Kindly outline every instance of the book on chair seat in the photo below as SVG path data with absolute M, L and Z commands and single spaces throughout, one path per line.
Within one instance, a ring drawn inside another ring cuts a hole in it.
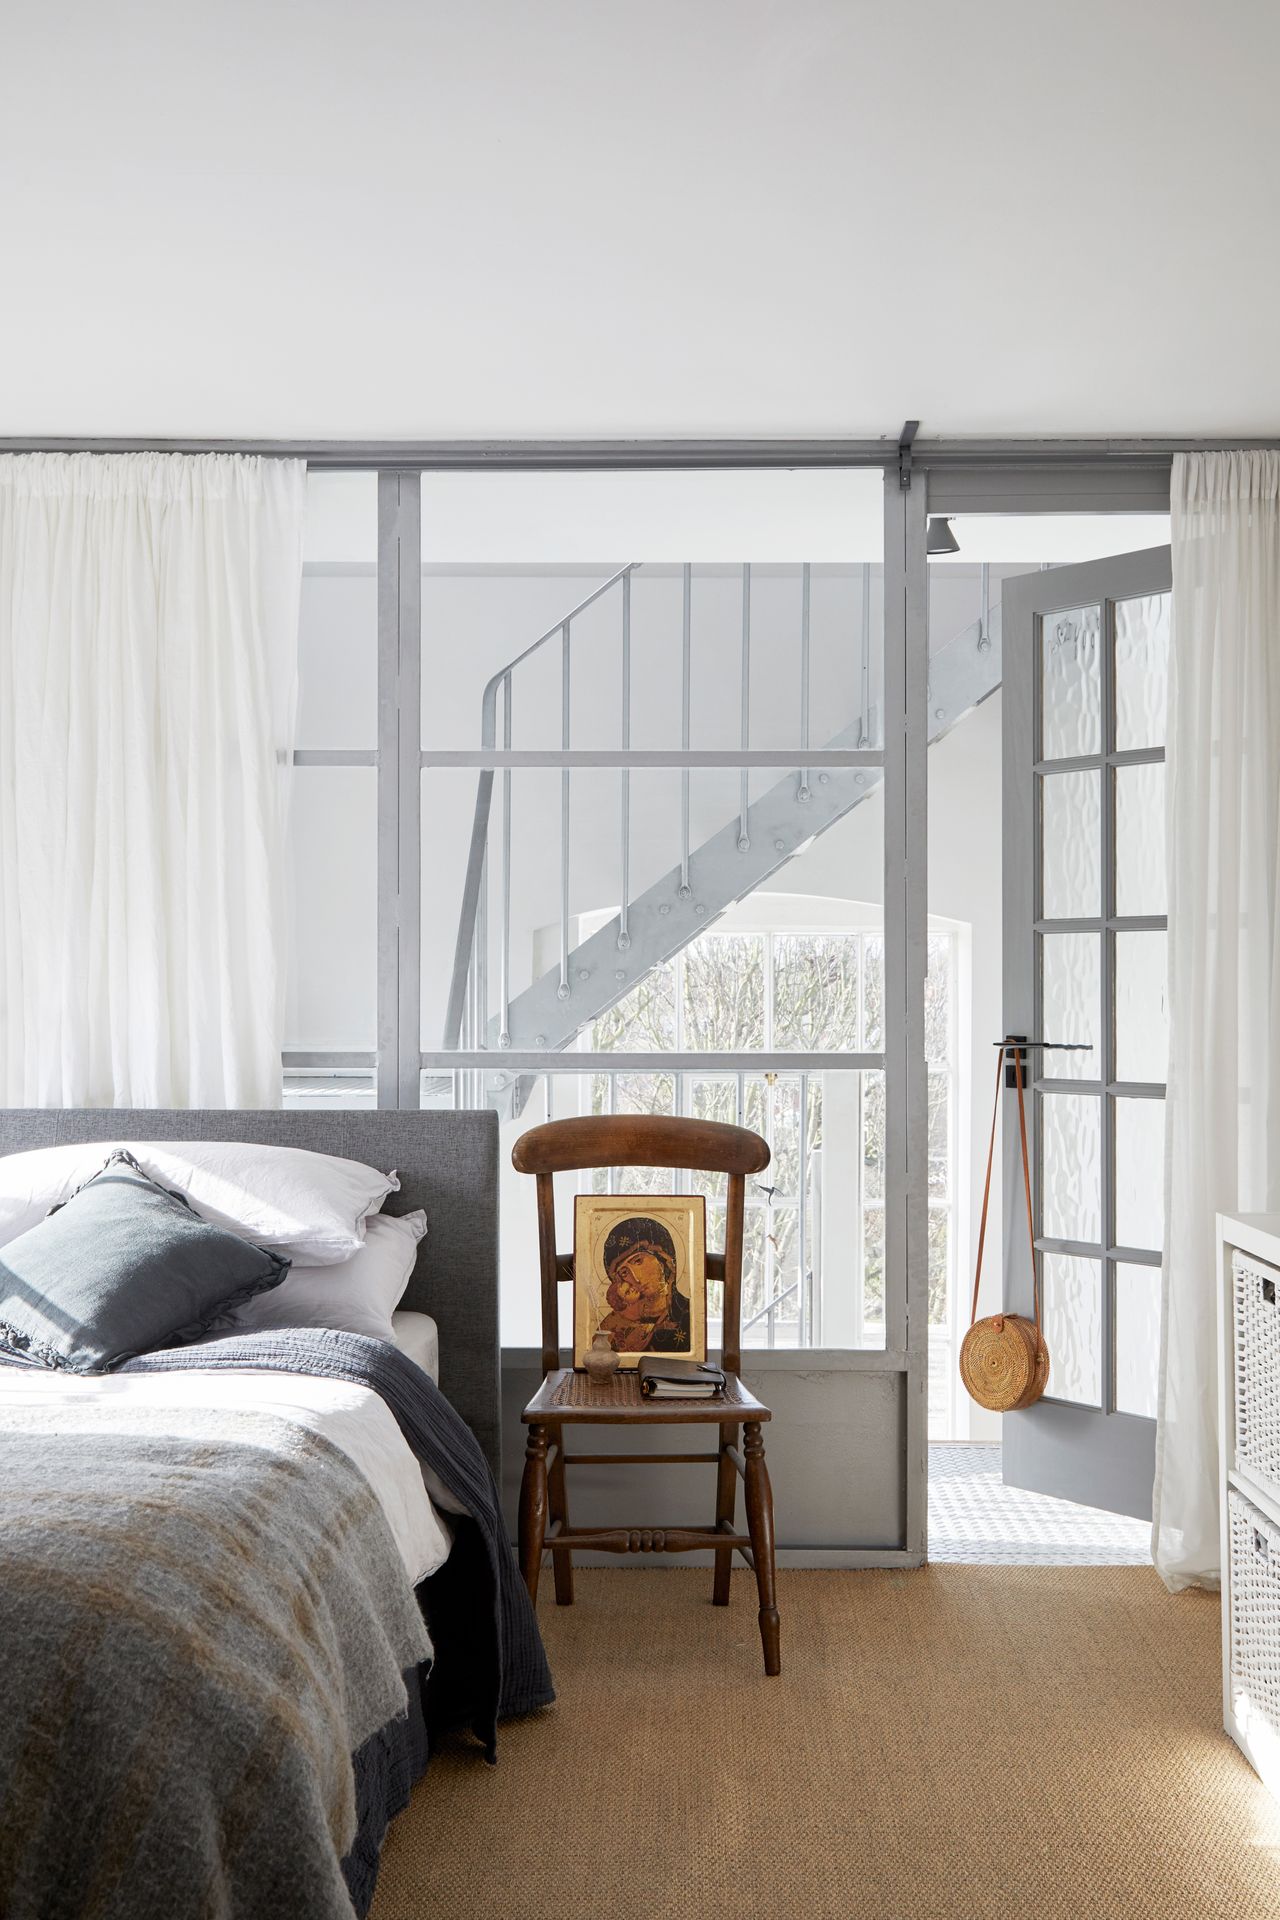
M 727 1378 L 721 1368 L 711 1363 L 684 1362 L 645 1354 L 639 1361 L 638 1370 L 642 1396 L 651 1398 L 709 1399 L 722 1392 Z

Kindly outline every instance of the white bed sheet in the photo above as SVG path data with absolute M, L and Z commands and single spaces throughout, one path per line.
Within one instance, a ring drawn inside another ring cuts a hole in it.
M 84 1375 L 33 1367 L 0 1366 L 0 1406 L 20 1412 L 23 1407 L 74 1406 L 80 1424 L 90 1408 L 100 1412 L 103 1428 L 127 1429 L 131 1408 L 171 1411 L 174 1435 L 181 1435 L 184 1410 L 243 1408 L 293 1421 L 336 1444 L 366 1477 L 381 1504 L 411 1580 L 415 1584 L 442 1565 L 453 1543 L 448 1523 L 427 1494 L 421 1468 L 384 1401 L 375 1391 L 355 1385 L 303 1375 L 230 1370 L 184 1371 L 167 1374 Z
M 398 1310 L 391 1315 L 391 1322 L 396 1345 L 418 1364 L 438 1386 L 439 1383 L 439 1338 L 437 1325 L 432 1317 L 424 1313 L 408 1310 Z

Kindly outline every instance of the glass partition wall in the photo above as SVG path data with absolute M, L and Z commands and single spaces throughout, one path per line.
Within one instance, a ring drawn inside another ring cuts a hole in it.
M 492 1106 L 502 1125 L 504 1345 L 534 1345 L 538 1294 L 531 1199 L 509 1167 L 510 1145 L 527 1126 L 568 1113 L 661 1111 L 734 1120 L 765 1133 L 774 1158 L 751 1192 L 745 1345 L 848 1352 L 881 1371 L 924 1376 L 930 1296 L 954 1259 L 955 933 L 926 925 L 924 893 L 925 616 L 923 486 L 870 470 L 768 476 L 778 499 L 793 478 L 802 497 L 794 514 L 696 516 L 674 532 L 623 516 L 615 558 L 585 557 L 573 519 L 545 530 L 532 557 L 516 487 L 555 476 L 504 476 L 514 557 L 498 561 L 482 487 L 469 535 L 440 475 L 321 473 L 304 589 L 302 696 L 294 793 L 295 949 L 285 1070 L 287 1103 Z M 658 540 L 657 558 L 626 558 L 631 532 Z M 573 1190 L 564 1179 L 561 1242 L 571 1242 Z M 906 1397 L 923 1446 L 923 1391 Z M 434 517 L 449 520 L 450 551 L 437 550 Z M 718 1194 L 708 1185 L 710 1241 L 715 1244 Z M 691 526 L 711 550 L 680 552 Z M 615 1175 L 642 1191 L 652 1174 Z

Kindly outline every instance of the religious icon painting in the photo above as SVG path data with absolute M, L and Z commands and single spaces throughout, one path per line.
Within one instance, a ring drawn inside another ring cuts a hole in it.
M 698 1362 L 706 1360 L 706 1204 L 702 1195 L 585 1195 L 576 1197 L 574 1272 L 574 1366 L 580 1368 L 597 1332 L 605 1332 L 623 1367 L 636 1367 L 642 1354 L 662 1354 Z

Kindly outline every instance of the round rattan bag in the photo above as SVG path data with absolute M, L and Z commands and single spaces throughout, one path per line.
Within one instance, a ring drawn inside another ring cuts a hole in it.
M 973 1322 L 960 1349 L 960 1373 L 967 1392 L 980 1406 L 999 1413 L 1020 1410 L 1040 1399 L 1048 1383 L 1049 1354 L 1036 1322 L 1015 1314 L 998 1314 Z
M 1050 1360 L 1041 1327 L 1041 1305 L 1031 1204 L 1031 1189 L 1020 1048 L 1008 1047 L 1015 1070 L 1033 1285 L 1034 1319 L 1010 1312 L 977 1319 L 977 1307 L 1006 1047 L 1002 1044 L 998 1052 L 995 1104 L 982 1209 L 970 1326 L 962 1345 L 959 1364 L 963 1385 L 972 1398 L 985 1409 L 1002 1413 L 1025 1409 L 1043 1396 L 1049 1380 Z

